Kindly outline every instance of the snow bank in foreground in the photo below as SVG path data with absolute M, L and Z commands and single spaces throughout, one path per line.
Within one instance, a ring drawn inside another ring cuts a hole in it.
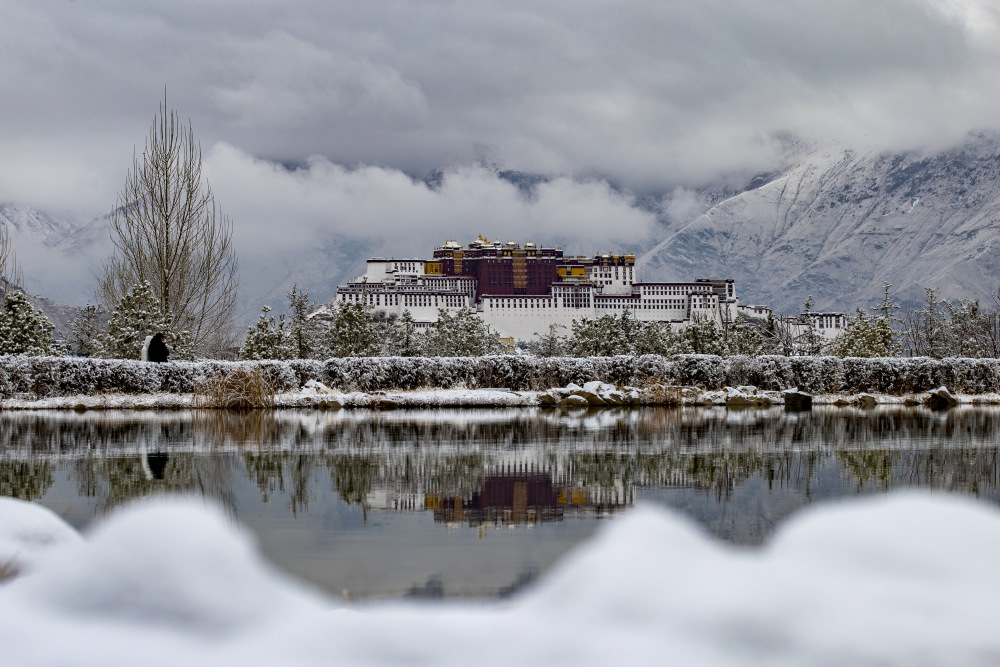
M 0 496 L 0 572 L 10 576 L 30 569 L 39 555 L 55 546 L 77 543 L 81 541 L 79 534 L 48 508 Z
M 620 664 L 629 662 L 691 664 L 993 664 L 1000 660 L 1000 569 L 1000 514 L 984 505 L 953 497 L 902 494 L 810 510 L 788 523 L 769 547 L 761 551 L 736 550 L 713 541 L 678 516 L 647 508 L 615 522 L 551 573 L 538 587 L 509 604 L 386 604 L 350 607 L 307 590 L 271 570 L 223 516 L 194 501 L 148 502 L 116 515 L 85 541 L 54 542 L 22 575 L 0 587 L 0 646 L 10 664 L 478 664 Z M 0 504 L 0 526 L 11 516 L 29 516 L 19 502 Z

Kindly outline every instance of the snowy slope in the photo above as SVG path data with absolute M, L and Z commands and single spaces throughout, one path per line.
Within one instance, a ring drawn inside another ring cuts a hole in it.
M 61 308 L 60 303 L 83 305 L 94 300 L 92 270 L 98 266 L 107 249 L 107 218 L 99 218 L 83 225 L 53 217 L 34 208 L 9 203 L 0 205 L 0 224 L 7 227 L 18 263 L 23 271 L 26 291 L 32 294 L 39 294 L 52 301 L 56 308 Z M 36 307 L 43 302 L 36 300 Z
M 0 503 L 0 563 L 13 562 L 19 573 L 0 588 L 0 645 L 9 664 L 280 665 L 657 664 L 736 665 L 996 665 L 1000 652 L 996 622 L 1000 609 L 1000 513 L 988 504 L 952 496 L 907 493 L 809 509 L 786 523 L 766 548 L 742 551 L 715 542 L 681 516 L 649 507 L 614 521 L 530 589 L 506 604 L 356 604 L 324 597 L 272 569 L 233 522 L 198 499 L 146 501 L 116 514 L 81 541 L 55 516 L 10 499 Z
M 860 154 L 844 149 L 814 151 L 789 168 L 751 183 L 756 187 L 719 202 L 702 215 L 674 229 L 668 237 L 638 261 L 642 279 L 684 279 L 690 277 L 731 277 L 737 280 L 737 290 L 745 302 L 768 304 L 780 311 L 796 311 L 808 295 L 814 295 L 816 309 L 851 310 L 856 306 L 868 307 L 880 300 L 883 280 L 894 284 L 897 300 L 916 305 L 923 297 L 923 287 L 940 287 L 942 297 L 976 297 L 989 304 L 1000 282 L 1000 136 L 979 134 L 957 149 L 934 153 Z

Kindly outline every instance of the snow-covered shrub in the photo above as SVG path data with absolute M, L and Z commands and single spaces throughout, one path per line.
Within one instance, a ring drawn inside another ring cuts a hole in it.
M 730 356 L 725 360 L 724 381 L 724 385 L 734 387 L 753 384 L 756 375 L 754 372 L 756 365 L 755 360 L 747 356 L 742 355 Z
M 295 359 L 288 362 L 288 366 L 292 373 L 294 373 L 297 379 L 297 386 L 302 387 L 310 380 L 314 380 L 323 382 L 325 377 L 324 368 L 324 362 L 312 359 Z
M 673 384 L 674 364 L 661 355 L 646 354 L 636 358 L 633 367 L 633 377 L 630 384 L 644 384 L 648 383 Z
M 476 357 L 397 357 L 333 358 L 326 360 L 267 360 L 247 362 L 216 361 L 149 363 L 131 360 L 0 355 L 0 397 L 28 394 L 41 398 L 64 395 L 112 393 L 191 393 L 196 385 L 213 376 L 223 376 L 242 368 L 257 368 L 276 392 L 295 391 L 311 379 L 343 391 L 408 390 L 422 388 L 503 387 L 515 390 L 541 390 L 597 380 L 618 386 L 685 385 L 717 390 L 727 386 L 751 385 L 775 391 L 795 387 L 810 392 L 872 392 L 893 394 L 918 393 L 943 385 L 962 393 L 1000 392 L 1000 359 L 976 359 L 789 357 L 778 356 L 722 358 L 710 355 L 682 355 L 673 360 L 655 355 L 600 357 L 534 357 L 507 355 Z
M 806 356 L 790 358 L 791 368 L 794 380 L 793 385 L 804 391 L 826 393 L 839 391 L 843 384 L 843 374 L 840 360 L 834 357 Z
M 754 364 L 749 373 L 750 379 L 749 384 L 765 390 L 778 390 L 795 387 L 795 375 L 790 361 L 791 357 L 775 355 L 766 355 L 755 359 Z
M 911 359 L 905 360 L 906 376 L 904 387 L 904 391 L 911 392 L 917 392 L 927 389 L 933 388 L 941 385 L 936 381 L 939 376 L 938 369 L 939 361 L 930 357 L 917 357 Z
M 0 399 L 7 398 L 14 394 L 13 384 L 10 381 L 9 375 L 5 368 L 0 368 Z
M 615 355 L 617 356 L 602 358 L 599 363 L 595 375 L 591 380 L 600 380 L 607 383 L 618 386 L 630 384 L 635 374 L 635 357 L 628 355 Z
M 298 382 L 298 376 L 294 369 L 286 362 L 271 360 L 266 360 L 248 364 L 239 364 L 230 362 L 230 366 L 239 367 L 255 366 L 259 368 L 274 391 L 279 392 L 284 392 L 297 390 L 300 386 Z
M 886 393 L 903 393 L 906 380 L 906 371 L 901 359 L 879 358 L 848 358 L 842 360 L 845 390 L 857 393 L 863 392 Z
M 954 376 L 954 390 L 966 393 L 983 393 L 997 391 L 1000 387 L 1000 360 L 989 358 L 970 359 L 966 358 L 947 360 L 952 364 Z
M 722 357 L 715 355 L 680 355 L 673 361 L 676 369 L 675 384 L 701 387 L 707 389 L 715 389 L 722 386 L 724 363 Z

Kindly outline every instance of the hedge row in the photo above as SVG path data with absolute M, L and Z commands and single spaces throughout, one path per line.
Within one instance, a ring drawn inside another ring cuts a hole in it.
M 324 361 L 311 360 L 242 362 L 203 361 L 156 364 L 135 361 L 56 357 L 0 356 L 0 397 L 25 396 L 40 398 L 53 396 L 110 393 L 142 394 L 160 392 L 189 393 L 202 378 L 225 373 L 239 365 L 255 365 L 266 374 L 278 391 L 295 390 L 313 378 L 338 389 L 362 391 L 460 387 L 475 388 L 544 389 L 595 380 L 621 385 L 640 385 L 649 382 L 717 389 L 727 386 L 749 385 L 774 390 L 796 387 L 808 392 L 874 392 L 892 394 L 918 393 L 943 385 L 963 394 L 1000 392 L 1000 360 L 955 358 L 940 360 L 925 358 L 842 359 L 834 357 L 720 357 L 709 355 L 684 355 L 672 359 L 648 355 L 639 357 L 541 358 L 522 356 L 491 356 L 475 358 L 337 358 Z

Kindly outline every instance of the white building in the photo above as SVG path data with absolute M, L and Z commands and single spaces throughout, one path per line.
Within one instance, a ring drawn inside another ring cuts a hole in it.
M 698 279 L 691 282 L 645 283 L 636 281 L 633 255 L 564 256 L 560 248 L 541 248 L 529 244 L 491 242 L 480 237 L 465 249 L 453 240 L 435 249 L 433 260 L 369 258 L 365 274 L 337 289 L 337 303 L 365 303 L 374 310 L 401 316 L 407 309 L 418 326 L 429 326 L 437 320 L 439 310 L 454 311 L 469 307 L 505 339 L 526 340 L 548 332 L 551 324 L 569 328 L 574 320 L 631 312 L 638 320 L 683 327 L 695 320 L 713 318 L 721 325 L 733 322 L 737 317 L 765 319 L 772 313 L 766 306 L 740 304 L 733 279 Z M 816 313 L 810 314 L 824 340 L 831 340 L 846 328 L 847 318 L 841 313 Z

